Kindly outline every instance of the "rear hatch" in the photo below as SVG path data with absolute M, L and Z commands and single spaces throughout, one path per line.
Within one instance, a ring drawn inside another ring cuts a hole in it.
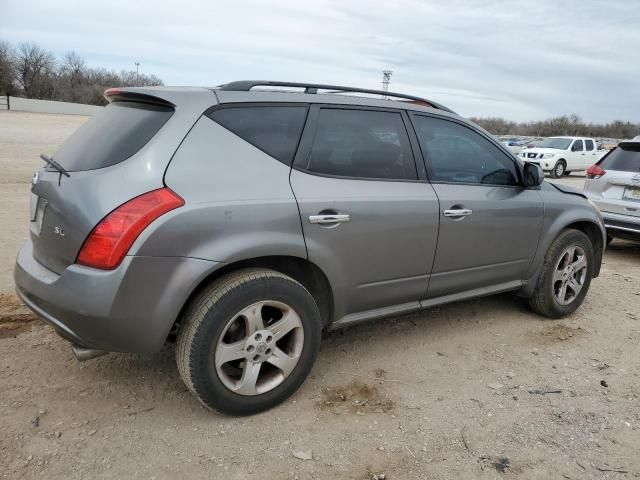
M 587 188 L 592 192 L 598 194 L 599 198 L 594 199 L 602 211 L 607 212 L 640 217 L 640 142 L 624 142 L 602 159 L 597 165 L 606 172 L 599 179 L 588 181 L 591 185 Z
M 164 171 L 175 148 L 168 153 L 153 147 L 151 140 L 161 131 L 174 114 L 174 106 L 168 102 L 145 95 L 129 95 L 117 90 L 111 103 L 101 112 L 92 117 L 71 136 L 52 157 L 59 164 L 70 173 L 68 177 L 48 165 L 38 171 L 32 182 L 30 235 L 33 243 L 34 257 L 42 264 L 54 272 L 60 273 L 69 265 L 74 263 L 81 247 L 87 236 L 100 220 L 112 210 L 133 197 L 162 186 Z

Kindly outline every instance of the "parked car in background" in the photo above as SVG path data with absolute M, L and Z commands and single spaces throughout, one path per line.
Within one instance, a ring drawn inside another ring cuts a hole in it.
M 574 171 L 583 171 L 587 168 L 601 159 L 607 153 L 598 149 L 594 138 L 574 137 L 563 136 L 561 137 L 550 137 L 543 140 L 538 147 L 523 149 L 520 153 L 520 157 L 524 160 L 537 163 L 541 166 L 544 171 L 549 172 L 552 177 L 556 178 L 569 174 Z
M 108 105 L 73 134 L 34 176 L 31 188 L 30 237 L 18 255 L 14 274 L 17 293 L 25 304 L 71 342 L 78 359 L 88 359 L 111 351 L 152 353 L 169 341 L 175 341 L 178 370 L 187 387 L 206 407 L 234 414 L 250 414 L 273 407 L 291 395 L 304 382 L 319 352 L 322 331 L 490 294 L 514 291 L 542 316 L 559 318 L 573 313 L 583 302 L 592 278 L 599 274 L 606 235 L 601 216 L 580 191 L 546 182 L 540 165 L 522 162 L 485 131 L 438 103 L 402 94 L 335 86 L 242 80 L 214 88 L 125 88 L 107 90 Z M 400 101 L 344 95 L 353 92 L 393 97 Z M 260 87 L 299 88 L 300 92 L 266 91 Z
M 640 136 L 633 140 L 619 143 L 617 147 L 588 169 L 584 188 L 584 192 L 602 213 L 609 238 L 618 237 L 636 240 L 640 240 Z
M 507 147 L 511 152 L 517 155 L 524 147 L 525 146 L 521 143 L 516 141 L 510 140 L 506 140 L 508 141 L 502 141 L 501 143 Z

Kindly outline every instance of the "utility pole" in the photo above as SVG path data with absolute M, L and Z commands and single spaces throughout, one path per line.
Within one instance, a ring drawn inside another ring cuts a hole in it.
M 390 70 L 383 70 L 383 77 L 382 84 L 383 90 L 384 92 L 388 92 L 389 85 L 390 83 L 390 79 L 393 72 Z M 385 99 L 388 97 L 384 96 L 382 97 Z
M 136 70 L 136 83 L 135 85 L 136 87 L 139 86 L 139 67 L 140 63 L 139 62 L 135 62 Z

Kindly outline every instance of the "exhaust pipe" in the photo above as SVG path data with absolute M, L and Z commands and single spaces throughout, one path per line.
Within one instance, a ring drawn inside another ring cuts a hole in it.
M 72 350 L 75 356 L 78 361 L 84 361 L 89 360 L 109 353 L 106 351 L 81 347 L 74 344 L 72 344 Z

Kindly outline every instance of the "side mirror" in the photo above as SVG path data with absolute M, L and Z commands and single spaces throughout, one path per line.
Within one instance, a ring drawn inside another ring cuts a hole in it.
M 537 188 L 543 183 L 544 179 L 544 173 L 542 169 L 539 164 L 534 163 L 526 162 L 524 166 L 524 186 L 527 188 Z

